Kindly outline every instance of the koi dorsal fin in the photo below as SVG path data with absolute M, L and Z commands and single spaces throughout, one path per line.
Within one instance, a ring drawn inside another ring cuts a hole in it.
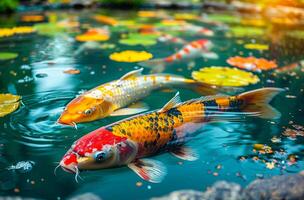
M 129 72 L 122 76 L 119 80 L 125 80 L 136 77 L 142 75 L 143 68 L 139 68 L 141 69 L 134 70 Z
M 181 101 L 180 96 L 178 91 L 173 98 L 166 104 L 164 104 L 166 105 L 162 107 L 164 108 L 162 108 L 157 112 L 164 112 L 174 107 L 178 104 L 182 102 Z

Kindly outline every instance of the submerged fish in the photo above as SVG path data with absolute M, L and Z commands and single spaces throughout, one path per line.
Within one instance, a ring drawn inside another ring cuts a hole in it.
M 199 82 L 179 76 L 161 74 L 141 75 L 142 69 L 138 69 L 128 73 L 119 79 L 108 83 L 103 84 L 84 93 L 71 101 L 65 108 L 58 121 L 59 123 L 69 125 L 76 125 L 76 123 L 87 122 L 103 118 L 110 115 L 114 116 L 123 115 L 129 115 L 139 113 L 147 110 L 146 106 L 135 104 L 128 108 L 123 108 L 149 95 L 152 90 L 174 87 L 188 87 L 203 94 L 209 94 L 215 92 L 215 89 L 210 85 Z
M 199 39 L 201 40 L 196 40 L 191 42 L 184 46 L 176 53 L 170 56 L 164 58 L 154 59 L 146 61 L 140 63 L 140 65 L 146 67 L 151 68 L 153 72 L 161 72 L 165 69 L 165 65 L 168 64 L 172 64 L 176 62 L 184 61 L 193 59 L 203 56 L 201 57 L 214 58 L 218 58 L 218 57 L 215 53 L 208 51 L 212 48 L 213 44 L 210 40 L 203 39 Z
M 179 158 L 190 161 L 198 158 L 196 154 L 190 148 L 185 146 L 185 143 L 197 133 L 204 123 L 231 120 L 239 120 L 245 116 L 258 116 L 262 118 L 279 118 L 281 114 L 268 104 L 275 96 L 283 90 L 278 88 L 264 88 L 243 93 L 236 96 L 212 96 L 195 99 L 180 103 L 180 99 L 178 94 L 165 105 L 162 109 L 131 117 L 100 128 L 84 136 L 76 141 L 62 159 L 59 165 L 66 171 L 76 173 L 76 179 L 80 170 L 90 170 L 117 167 L 126 165 L 139 175 L 142 179 L 152 182 L 160 182 L 165 175 L 166 169 L 160 162 L 142 158 L 165 152 L 169 152 Z
M 174 36 L 169 34 L 163 33 L 158 39 L 158 41 L 163 42 L 168 42 L 178 44 L 184 44 L 187 42 L 181 38 L 177 37 Z

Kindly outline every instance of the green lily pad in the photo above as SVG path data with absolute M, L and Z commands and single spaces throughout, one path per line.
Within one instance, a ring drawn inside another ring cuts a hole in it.
M 257 27 L 243 26 L 234 26 L 236 27 L 231 27 L 230 32 L 233 36 L 240 37 L 249 37 L 260 36 L 264 34 L 265 33 L 263 29 Z
M 66 31 L 66 28 L 58 26 L 56 23 L 41 23 L 39 24 L 35 24 L 34 27 L 37 31 L 39 35 L 49 36 L 53 36 L 59 34 L 61 34 Z
M 158 42 L 157 41 L 158 36 L 156 35 L 151 35 L 133 34 L 129 34 L 126 39 L 121 39 L 120 38 L 119 43 L 132 46 L 137 45 L 149 46 L 154 45 Z
M 240 17 L 231 15 L 221 14 L 210 14 L 207 19 L 213 21 L 221 22 L 226 23 L 240 23 L 241 20 Z
M 17 53 L 5 52 L 0 52 L 0 60 L 8 60 L 13 59 L 19 56 L 18 55 Z

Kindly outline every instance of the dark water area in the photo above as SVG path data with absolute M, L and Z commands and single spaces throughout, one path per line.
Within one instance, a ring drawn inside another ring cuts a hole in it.
M 268 86 L 286 88 L 284 92 L 274 99 L 271 104 L 281 112 L 281 118 L 274 120 L 267 120 L 253 117 L 240 122 L 224 122 L 205 125 L 198 136 L 189 142 L 189 146 L 197 150 L 200 156 L 198 160 L 191 162 L 179 160 L 167 153 L 155 156 L 153 159 L 160 161 L 167 167 L 168 173 L 164 180 L 157 184 L 146 182 L 126 167 L 84 172 L 80 174 L 83 180 L 76 182 L 73 175 L 58 169 L 55 177 L 54 169 L 74 141 L 93 130 L 124 118 L 125 117 L 110 117 L 89 123 L 79 124 L 77 130 L 73 127 L 63 126 L 56 123 L 65 105 L 77 95 L 96 86 L 119 78 L 126 73 L 139 67 L 138 63 L 129 63 L 117 62 L 109 59 L 110 53 L 126 50 L 144 50 L 153 54 L 154 58 L 169 56 L 182 46 L 158 42 L 149 46 L 140 45 L 130 46 L 119 43 L 119 38 L 131 31 L 127 28 L 114 28 L 110 26 L 111 38 L 107 41 L 99 43 L 115 44 L 115 48 L 106 48 L 80 49 L 83 43 L 76 41 L 74 37 L 84 32 L 87 27 L 104 27 L 102 23 L 96 22 L 92 17 L 97 14 L 105 14 L 127 23 L 157 24 L 161 19 L 138 17 L 136 11 L 83 10 L 81 11 L 51 11 L 41 14 L 47 16 L 49 21 L 58 22 L 65 19 L 81 22 L 79 27 L 65 30 L 58 34 L 42 35 L 35 33 L 0 38 L 0 52 L 12 52 L 20 54 L 15 60 L 0 61 L 0 92 L 16 94 L 22 96 L 22 105 L 17 111 L 0 119 L 0 196 L 18 196 L 48 199 L 63 199 L 87 192 L 93 193 L 104 199 L 120 199 L 125 196 L 129 199 L 145 199 L 166 194 L 174 190 L 187 189 L 204 190 L 215 182 L 221 180 L 233 181 L 245 186 L 257 178 L 296 173 L 303 170 L 304 137 L 300 136 L 293 138 L 282 135 L 287 128 L 294 129 L 295 125 L 303 126 L 304 79 L 303 72 L 303 39 L 288 36 L 289 27 L 266 24 L 261 30 L 268 30 L 264 34 L 253 36 L 235 36 L 227 34 L 235 24 L 226 23 L 215 25 L 194 20 L 189 20 L 194 24 L 207 27 L 215 32 L 214 36 L 205 36 L 182 33 L 175 34 L 188 41 L 204 38 L 211 40 L 214 44 L 214 50 L 218 55 L 218 59 L 195 58 L 195 66 L 190 68 L 187 62 L 182 62 L 166 67 L 165 73 L 181 75 L 190 78 L 192 71 L 209 66 L 229 66 L 226 61 L 230 56 L 255 56 L 277 61 L 279 68 L 294 63 L 299 63 L 300 67 L 279 73 L 275 69 L 255 74 L 261 79 L 260 83 L 240 88 L 244 91 Z M 149 105 L 151 110 L 160 108 L 172 98 L 176 91 L 156 91 L 142 101 Z M 31 22 L 20 22 L 20 13 L 1 20 L 0 27 L 29 26 L 36 24 Z M 35 161 L 32 170 L 26 173 L 6 169 L 21 161 Z M 272 147 L 273 154 L 261 154 L 253 151 L 253 144 L 263 144 Z M 246 49 L 243 44 L 248 43 L 267 44 L 270 49 L 263 51 Z M 183 101 L 201 96 L 190 90 L 178 89 Z M 62 71 L 73 68 L 80 69 L 80 74 L 67 74 Z M 183 13 L 198 15 L 198 11 L 179 11 Z M 296 163 L 290 162 L 290 155 L 296 157 Z M 266 164 L 277 162 L 273 169 Z M 273 137 L 280 138 L 281 142 L 273 142 Z M 168 15 L 172 16 L 178 12 L 169 11 Z M 148 74 L 150 70 L 145 68 L 143 73 Z M 81 50 L 78 55 L 74 53 Z M 141 186 L 136 185 L 141 182 Z

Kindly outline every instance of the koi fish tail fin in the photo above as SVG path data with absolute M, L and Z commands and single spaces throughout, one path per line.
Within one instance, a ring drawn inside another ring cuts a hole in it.
M 165 63 L 164 59 L 151 59 L 153 60 L 143 61 L 145 62 L 140 62 L 139 65 L 144 67 L 147 68 L 151 69 L 151 73 L 160 73 L 164 71 L 165 67 Z
M 194 82 L 191 87 L 192 87 L 194 91 L 201 95 L 205 96 L 210 95 L 214 95 L 218 93 L 218 89 L 217 87 L 206 83 L 198 82 Z
M 283 91 L 285 90 L 281 88 L 262 88 L 255 90 L 251 91 L 240 94 L 238 97 L 244 101 L 244 105 L 241 109 L 242 111 L 252 113 L 256 113 L 260 118 L 267 119 L 275 119 L 280 118 L 281 114 L 281 113 L 274 108 L 269 104 L 274 97 Z
M 227 94 L 231 94 L 233 95 L 242 92 L 242 90 L 241 88 L 233 87 L 229 87 L 217 86 L 202 82 L 198 81 L 194 81 L 192 85 L 194 91 L 204 96 L 209 95 L 215 95 L 221 93 Z

